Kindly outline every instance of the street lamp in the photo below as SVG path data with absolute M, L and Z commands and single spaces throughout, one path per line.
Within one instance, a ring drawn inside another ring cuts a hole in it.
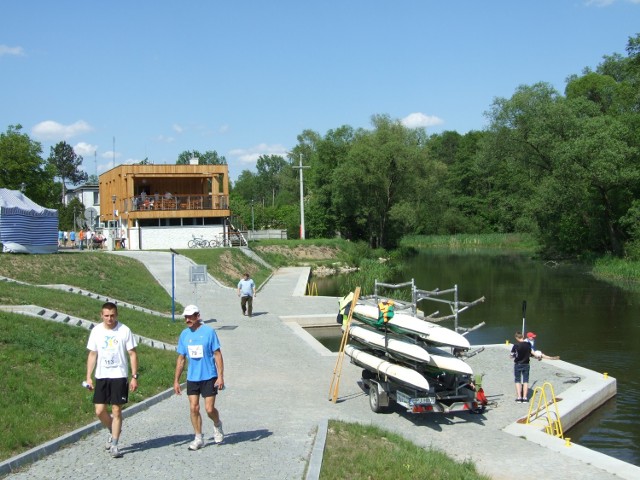
M 255 234 L 254 217 L 254 201 L 252 198 L 251 203 L 251 210 L 252 228 L 252 241 Z
M 24 193 L 26 188 L 26 184 L 25 182 L 21 182 L 20 187 L 20 192 L 23 193 Z
M 300 229 L 300 239 L 305 239 L 304 209 L 303 179 L 303 169 L 311 167 L 307 166 L 302 166 L 302 153 L 300 153 L 299 160 L 299 166 L 292 166 L 292 168 L 299 170 L 300 188 L 300 214 L 301 218 Z
M 113 211 L 112 235 L 111 242 L 112 246 L 112 250 L 115 250 L 115 239 L 116 231 L 115 233 L 116 219 L 116 212 L 115 205 L 117 196 L 116 195 L 112 195 Z

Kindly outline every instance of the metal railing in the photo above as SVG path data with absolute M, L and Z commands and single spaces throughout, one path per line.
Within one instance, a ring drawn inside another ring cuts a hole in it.
M 205 195 L 183 194 L 176 195 L 170 194 L 161 195 L 141 195 L 127 198 L 124 205 L 125 211 L 135 212 L 154 211 L 170 211 L 193 210 L 224 210 L 229 209 L 228 195 Z

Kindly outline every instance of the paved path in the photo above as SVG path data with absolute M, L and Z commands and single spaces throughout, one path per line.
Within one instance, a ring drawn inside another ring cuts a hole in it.
M 61 479 L 66 478 L 157 479 L 208 476 L 224 479 L 304 479 L 319 424 L 328 418 L 372 424 L 400 433 L 419 445 L 440 449 L 460 460 L 473 460 L 481 471 L 496 479 L 516 479 L 532 468 L 540 478 L 565 480 L 572 478 L 607 480 L 619 477 L 584 461 L 505 433 L 503 429 L 525 413 L 527 407 L 513 402 L 512 368 L 504 346 L 491 347 L 468 360 L 476 373 L 485 373 L 485 390 L 495 405 L 482 415 L 410 415 L 398 410 L 388 414 L 373 414 L 368 405 L 368 399 L 356 384 L 361 370 L 345 362 L 340 385 L 340 399 L 335 405 L 327 399 L 336 357 L 304 339 L 306 334 L 282 321 L 281 316 L 308 314 L 336 314 L 337 299 L 325 297 L 301 297 L 308 269 L 286 268 L 278 270 L 256 296 L 253 318 L 242 317 L 236 291 L 212 282 L 198 286 L 197 293 L 188 281 L 189 261 L 181 256 L 175 256 L 176 299 L 184 305 L 197 301 L 205 319 L 218 330 L 225 360 L 225 380 L 228 386 L 217 399 L 226 436 L 223 445 L 213 445 L 211 423 L 206 419 L 204 430 L 208 445 L 195 453 L 186 450 L 192 436 L 187 397 L 172 395 L 141 412 L 126 418 L 121 439 L 122 459 L 111 459 L 103 449 L 104 431 L 93 433 L 27 467 L 24 471 L 8 475 L 12 479 Z M 171 292 L 171 255 L 160 252 L 118 252 L 142 260 L 167 291 Z M 557 395 L 572 385 L 560 361 L 535 363 L 532 369 L 532 383 L 552 380 Z M 168 388 L 174 372 L 167 372 Z M 122 319 L 126 324 L 126 310 Z

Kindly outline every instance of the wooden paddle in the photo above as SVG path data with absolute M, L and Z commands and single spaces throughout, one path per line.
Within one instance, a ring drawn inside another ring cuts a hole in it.
M 349 335 L 349 330 L 353 312 L 358 300 L 360 293 L 360 287 L 356 287 L 347 319 L 346 324 L 342 324 L 344 329 L 336 363 L 333 373 L 329 394 L 329 399 L 334 403 L 336 403 L 338 394 L 342 367 L 344 356 L 344 351 Z

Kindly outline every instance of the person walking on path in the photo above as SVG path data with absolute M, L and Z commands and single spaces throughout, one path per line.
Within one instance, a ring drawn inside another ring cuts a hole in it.
M 189 358 L 187 373 L 187 393 L 190 405 L 190 416 L 196 438 L 188 446 L 188 450 L 198 450 L 205 445 L 204 436 L 202 432 L 202 417 L 200 411 L 200 396 L 204 397 L 205 409 L 208 416 L 213 422 L 213 438 L 216 443 L 220 443 L 225 439 L 218 410 L 215 407 L 215 401 L 218 391 L 224 389 L 224 364 L 219 340 L 215 331 L 210 327 L 202 323 L 198 306 L 193 305 L 187 305 L 183 313 L 187 327 L 181 332 L 178 343 L 177 350 L 178 355 L 174 379 L 174 390 L 177 395 L 181 395 L 180 379 L 185 365 L 185 358 Z
M 528 385 L 530 369 L 530 365 L 529 361 L 531 356 L 531 344 L 524 340 L 524 335 L 520 332 L 516 332 L 515 336 L 516 342 L 512 347 L 510 355 L 514 362 L 514 370 L 516 397 L 516 402 L 520 403 L 524 403 L 528 402 Z
M 250 277 L 249 273 L 245 273 L 243 277 L 239 282 L 237 287 L 238 289 L 238 295 L 241 299 L 241 308 L 244 316 L 252 317 L 252 303 L 253 299 L 256 295 L 256 290 L 254 281 Z
M 137 344 L 131 330 L 126 326 L 118 321 L 118 315 L 117 306 L 111 302 L 107 302 L 102 305 L 101 314 L 102 322 L 92 329 L 86 346 L 89 351 L 87 360 L 86 383 L 87 388 L 94 391 L 93 402 L 95 406 L 96 415 L 101 422 L 110 432 L 105 447 L 115 459 L 122 457 L 118 444 L 122 427 L 122 406 L 128 402 L 128 392 L 137 390 L 138 384 L 138 361 L 136 349 Z M 130 360 L 132 377 L 130 384 L 128 380 L 128 359 Z M 95 368 L 95 387 L 92 379 L 92 374 Z M 111 415 L 108 411 L 107 405 L 111 405 Z

